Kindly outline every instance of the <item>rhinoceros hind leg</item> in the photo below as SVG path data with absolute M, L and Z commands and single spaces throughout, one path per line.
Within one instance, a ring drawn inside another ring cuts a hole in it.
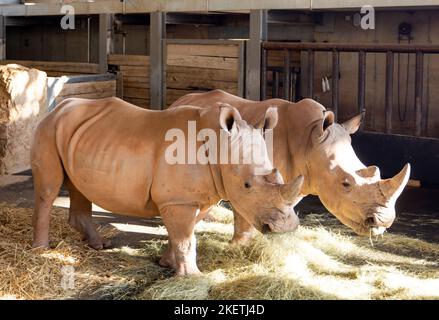
M 172 249 L 172 248 L 171 244 L 170 239 L 168 245 L 159 262 L 159 265 L 163 267 L 173 269 L 177 269 L 177 266 L 174 253 Z
M 107 248 L 111 246 L 111 241 L 102 237 L 98 232 L 95 225 L 92 220 L 92 204 L 72 183 L 68 178 L 66 181 L 66 186 L 69 192 L 70 199 L 69 220 L 69 224 L 83 235 L 89 246 L 97 250 Z
M 169 246 L 173 253 L 175 260 L 175 264 L 174 268 L 177 276 L 200 274 L 199 270 L 196 263 L 196 241 L 194 233 L 195 224 L 197 219 L 198 206 L 191 206 L 180 205 L 176 206 L 168 206 L 161 210 L 161 215 L 169 235 Z
M 250 223 L 240 214 L 235 210 L 233 210 L 234 218 L 234 233 L 233 237 L 231 241 L 232 244 L 237 244 L 244 245 L 249 243 L 253 237 L 254 233 L 254 228 L 251 223 Z
M 33 228 L 33 242 L 32 246 L 35 248 L 49 248 L 49 242 L 50 210 L 54 201 L 58 195 L 64 179 L 64 174 L 61 162 L 56 152 L 52 146 L 47 144 L 49 141 L 39 142 L 40 136 L 36 135 L 35 144 L 42 148 L 35 148 L 32 157 L 32 171 L 34 188 L 35 206 L 34 213 L 32 218 Z

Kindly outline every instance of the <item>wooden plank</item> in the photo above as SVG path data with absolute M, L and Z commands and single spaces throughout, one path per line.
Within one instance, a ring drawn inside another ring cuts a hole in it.
M 110 54 L 108 57 L 108 64 L 120 65 L 129 66 L 149 66 L 149 56 L 141 55 L 130 55 L 114 54 Z
M 123 77 L 124 81 L 141 82 L 145 82 L 149 83 L 149 75 L 147 76 L 132 76 L 127 74 L 123 74 Z
M 239 49 L 237 45 L 219 45 L 205 44 L 207 45 L 199 44 L 167 44 L 167 55 L 181 55 L 200 56 L 221 57 L 238 58 L 239 54 Z
M 209 69 L 203 68 L 198 68 L 175 66 L 167 66 L 166 74 L 171 76 L 183 74 L 185 75 L 186 79 L 200 79 L 216 81 L 238 81 L 238 69 L 232 70 Z
M 141 88 L 124 87 L 124 97 L 134 98 L 149 99 L 149 90 L 148 90 Z
M 115 96 L 115 91 L 105 91 L 107 92 L 95 93 L 90 93 L 73 95 L 59 96 L 55 99 L 56 104 L 57 104 L 65 99 L 70 97 L 88 99 L 98 99 Z
M 98 93 L 106 92 L 111 91 L 116 91 L 116 81 L 110 80 L 111 81 L 93 82 L 86 82 L 80 83 L 64 84 L 63 88 L 58 96 L 71 96 L 69 95 L 75 96 L 79 94 Z
M 125 100 L 125 101 L 140 107 L 149 109 L 150 105 L 150 103 L 149 99 L 146 99 L 132 98 L 127 97 L 123 99 Z
M 199 89 L 206 90 L 221 89 L 226 91 L 231 90 L 238 90 L 238 82 L 230 82 L 210 80 L 189 78 L 183 74 L 175 74 L 173 75 L 168 75 L 166 81 L 168 88 L 186 89 L 195 89 L 195 90 Z
M 272 51 L 268 51 L 268 66 L 271 67 L 283 67 L 284 65 L 285 60 L 284 56 L 284 52 L 282 51 L 270 50 Z M 290 65 L 300 67 L 300 52 L 298 51 L 290 51 Z
M 147 67 L 129 66 L 120 66 L 120 72 L 121 70 L 124 74 L 125 77 L 125 75 L 130 76 L 138 76 L 147 77 L 149 74 L 149 68 Z
M 125 88 L 139 88 L 148 89 L 150 86 L 149 82 L 144 82 L 128 81 L 124 81 L 123 86 Z
M 230 70 L 238 70 L 238 58 L 214 57 L 195 56 L 175 55 L 168 55 L 167 60 L 167 65 L 174 66 L 181 66 L 192 67 L 213 69 Z
M 95 74 L 99 73 L 99 64 L 76 62 L 64 62 L 42 61 L 16 60 L 4 60 L 0 62 L 0 64 L 17 64 L 33 68 L 39 69 L 43 71 L 63 72 L 67 72 L 79 74 Z

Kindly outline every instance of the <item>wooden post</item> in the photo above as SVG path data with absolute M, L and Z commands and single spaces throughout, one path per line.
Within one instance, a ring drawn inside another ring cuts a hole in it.
M 253 100 L 260 100 L 261 96 L 261 42 L 267 40 L 267 10 L 250 10 L 250 38 L 247 50 L 247 62 L 246 98 Z
M 164 66 L 166 62 L 164 58 L 163 45 L 164 47 L 164 39 L 166 36 L 166 14 L 162 12 L 152 12 L 150 15 L 150 105 L 151 109 L 161 110 L 165 103 L 164 92 L 165 85 Z
M 5 60 L 6 58 L 6 25 L 5 20 L 6 20 L 5 16 L 0 16 L 0 60 Z
M 107 57 L 110 52 L 111 36 L 111 30 L 112 26 L 110 23 L 111 17 L 110 19 L 110 14 L 99 14 L 99 69 L 100 73 L 106 73 L 108 69 L 108 63 L 107 61 L 108 57 Z

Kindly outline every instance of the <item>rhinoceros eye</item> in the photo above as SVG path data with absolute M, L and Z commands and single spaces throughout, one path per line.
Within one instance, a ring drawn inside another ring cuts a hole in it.
M 244 185 L 246 189 L 247 187 L 247 189 L 251 187 L 251 184 L 249 182 L 245 182 L 245 184 Z
M 351 184 L 350 185 L 349 181 L 346 180 L 342 182 L 343 187 L 347 188 L 346 189 L 350 188 Z

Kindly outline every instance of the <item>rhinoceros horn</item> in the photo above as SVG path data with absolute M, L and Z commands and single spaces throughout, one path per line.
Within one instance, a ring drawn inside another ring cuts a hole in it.
M 407 163 L 404 167 L 398 174 L 391 178 L 379 181 L 379 186 L 383 194 L 388 201 L 394 200 L 400 195 L 408 181 L 410 176 L 411 169 L 410 164 Z
M 287 184 L 284 184 L 280 186 L 280 193 L 283 199 L 288 202 L 294 202 L 300 193 L 304 180 L 304 177 L 301 175 L 297 177 L 294 180 Z

